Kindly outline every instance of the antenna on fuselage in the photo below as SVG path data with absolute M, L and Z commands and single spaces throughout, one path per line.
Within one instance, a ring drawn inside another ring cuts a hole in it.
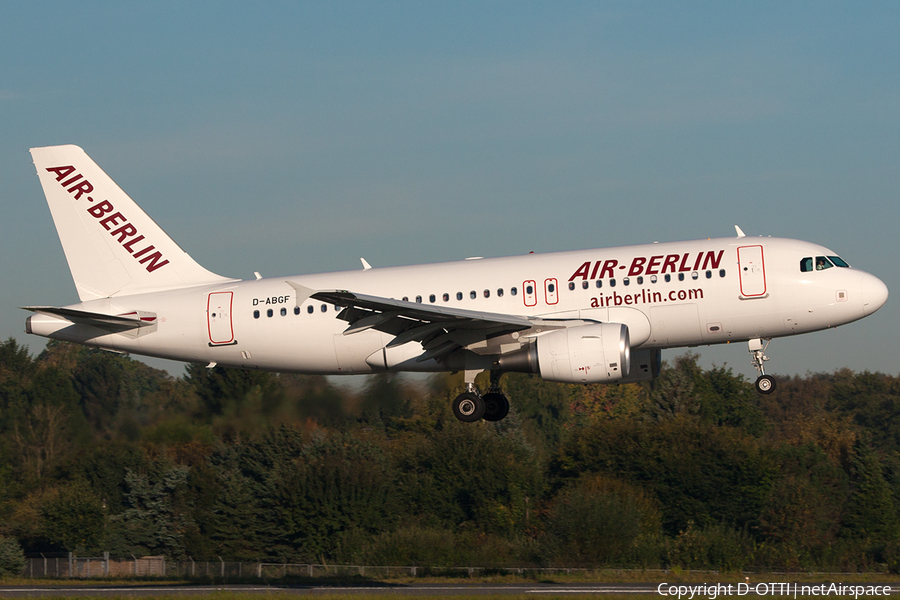
M 738 225 L 734 225 L 737 234 L 737 238 L 746 237 L 746 235 L 741 229 Z

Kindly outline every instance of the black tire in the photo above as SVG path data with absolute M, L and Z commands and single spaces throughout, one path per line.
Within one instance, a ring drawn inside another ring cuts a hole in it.
M 761 394 L 770 394 L 775 390 L 776 386 L 776 381 L 773 376 L 767 375 L 762 375 L 756 380 L 755 385 L 757 392 Z
M 483 418 L 485 411 L 485 402 L 479 395 L 469 392 L 465 392 L 456 397 L 452 404 L 454 414 L 458 420 L 469 423 L 478 421 Z
M 483 417 L 485 421 L 496 422 L 501 420 L 508 415 L 510 406 L 507 398 L 504 394 L 497 392 L 491 392 L 483 396 L 483 400 L 485 405 L 485 411 Z

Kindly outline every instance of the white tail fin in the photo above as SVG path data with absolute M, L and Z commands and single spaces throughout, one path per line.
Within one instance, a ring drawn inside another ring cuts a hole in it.
M 183 250 L 79 147 L 72 145 L 31 148 L 31 153 L 81 301 L 113 296 L 232 281 L 208 271 L 197 263 Z

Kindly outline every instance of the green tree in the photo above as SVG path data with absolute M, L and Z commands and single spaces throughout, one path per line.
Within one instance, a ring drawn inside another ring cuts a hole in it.
M 185 466 L 173 464 L 164 458 L 152 462 L 146 470 L 136 471 L 126 467 L 125 483 L 127 487 L 125 502 L 127 507 L 124 511 L 109 518 L 109 548 L 112 553 L 126 556 L 131 554 L 152 555 L 162 554 L 171 557 L 182 557 L 184 553 L 184 536 L 193 526 L 186 496 L 189 469 Z
M 888 542 L 897 541 L 900 536 L 900 526 L 890 487 L 884 476 L 880 460 L 877 454 L 864 444 L 858 444 L 853 462 L 852 489 L 844 520 L 846 535 L 861 539 L 875 545 L 882 545 Z
M 576 394 L 577 386 L 548 382 L 535 375 L 511 373 L 504 377 L 505 390 L 521 421 L 524 432 L 530 443 L 541 456 L 552 454 L 554 450 L 565 437 L 567 429 L 566 424 L 571 418 L 573 405 L 577 398 Z M 447 395 L 447 404 L 449 407 L 449 400 L 461 391 L 461 386 Z
M 545 523 L 545 537 L 543 543 L 554 549 L 562 564 L 586 566 L 639 564 L 649 558 L 649 563 L 642 566 L 657 566 L 661 556 L 640 556 L 641 546 L 651 546 L 661 538 L 660 510 L 657 502 L 641 489 L 609 477 L 594 474 L 585 476 L 571 483 L 558 494 L 548 508 Z
M 382 422 L 395 418 L 408 418 L 411 414 L 412 407 L 410 398 L 400 378 L 392 374 L 380 374 L 369 377 L 362 395 L 360 407 L 362 421 L 370 423 L 375 422 Z
M 19 544 L 14 538 L 6 536 L 0 536 L 0 578 L 7 577 L 18 576 L 24 572 L 26 563 L 24 552 Z
M 562 478 L 575 477 L 585 472 L 605 473 L 651 491 L 663 507 L 663 529 L 671 536 L 686 529 L 690 521 L 702 528 L 720 522 L 739 528 L 754 527 L 771 486 L 772 468 L 758 441 L 741 430 L 701 423 L 697 418 L 679 417 L 655 423 L 640 423 L 627 419 L 603 420 L 579 430 L 563 446 L 551 465 L 551 473 Z
M 511 436 L 501 427 L 471 425 L 448 421 L 441 430 L 405 438 L 395 453 L 398 471 L 398 492 L 410 515 L 430 526 L 441 526 L 507 534 L 523 531 L 528 526 L 529 506 L 535 505 L 542 492 L 542 475 L 533 451 L 517 436 Z
M 271 425 L 271 420 L 283 409 L 286 397 L 278 376 L 273 373 L 216 367 L 211 369 L 195 364 L 188 364 L 186 380 L 194 389 L 200 401 L 201 412 L 200 417 L 213 425 L 213 430 L 226 439 L 238 439 L 263 431 Z
M 846 368 L 833 374 L 830 397 L 828 399 L 828 407 L 852 419 L 855 424 L 865 429 L 868 435 L 867 439 L 877 448 L 887 451 L 900 451 L 900 424 L 895 416 L 900 412 L 900 379 L 879 373 L 864 372 L 856 374 Z
M 10 431 L 17 418 L 23 414 L 28 404 L 28 390 L 30 381 L 36 369 L 33 360 L 25 347 L 18 344 L 13 337 L 0 344 L 0 434 Z
M 813 443 L 798 446 L 784 445 L 776 448 L 772 455 L 776 467 L 771 490 L 761 514 L 758 537 L 765 547 L 763 553 L 767 565 L 787 569 L 814 568 L 829 560 L 837 543 L 841 525 L 841 517 L 849 488 L 849 478 L 839 464 L 831 460 L 821 447 Z
M 669 564 L 687 568 L 712 568 L 730 571 L 741 569 L 750 562 L 755 546 L 752 537 L 743 530 L 736 529 L 722 523 L 712 523 L 702 528 L 696 528 L 693 522 L 689 522 L 687 528 L 672 539 L 669 544 L 668 553 Z
M 342 392 L 330 383 L 326 377 L 313 375 L 280 375 L 279 380 L 284 388 L 286 396 L 295 417 L 294 422 L 298 421 L 338 429 L 346 428 L 348 423 L 347 410 L 347 401 Z
M 269 546 L 274 540 L 262 533 L 269 528 L 270 516 L 261 504 L 265 501 L 255 493 L 254 482 L 243 473 L 240 466 L 240 452 L 221 451 L 211 457 L 207 464 L 192 471 L 192 483 L 195 487 L 194 502 L 194 518 L 199 528 L 199 537 L 193 549 L 188 550 L 196 556 L 227 556 L 235 560 L 251 560 L 264 556 L 273 556 Z
M 282 426 L 263 437 L 245 445 L 225 447 L 211 457 L 211 462 L 220 474 L 220 490 L 231 490 L 236 497 L 215 502 L 205 532 L 214 537 L 219 547 L 240 547 L 242 551 L 259 548 L 269 556 L 284 559 L 315 560 L 322 556 L 330 556 L 337 548 L 339 534 L 346 531 L 377 532 L 392 526 L 396 516 L 394 493 L 387 457 L 373 444 L 339 434 L 322 436 L 309 440 L 298 430 Z M 247 519 L 247 528 L 243 527 L 235 518 Z M 238 541 L 243 534 L 246 546 L 239 546 Z
M 105 510 L 99 497 L 84 482 L 75 482 L 59 488 L 46 497 L 39 510 L 43 537 L 52 544 L 71 552 L 86 553 L 97 552 L 103 547 L 105 535 L 104 529 L 105 519 Z
M 740 428 L 754 435 L 760 435 L 766 426 L 758 402 L 758 396 L 752 384 L 739 375 L 735 376 L 730 368 L 720 367 L 704 370 L 698 364 L 698 355 L 689 353 L 675 359 L 674 367 L 663 367 L 659 378 L 650 383 L 650 401 L 645 412 L 651 420 L 660 420 L 682 416 L 697 416 L 702 422 Z
M 126 495 L 129 491 L 126 482 L 126 475 L 129 471 L 134 472 L 145 471 L 150 462 L 144 450 L 137 444 L 120 440 L 103 440 L 84 449 L 78 457 L 73 469 L 77 476 L 84 479 L 102 500 L 110 514 L 117 514 L 127 509 Z

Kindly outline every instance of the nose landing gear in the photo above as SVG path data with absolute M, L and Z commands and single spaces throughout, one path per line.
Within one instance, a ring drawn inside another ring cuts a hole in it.
M 771 340 L 757 338 L 749 340 L 749 351 L 751 355 L 752 364 L 757 371 L 759 375 L 755 383 L 756 390 L 761 394 L 769 394 L 773 392 L 776 386 L 775 378 L 770 375 L 765 374 L 764 363 L 770 359 L 764 353 Z

